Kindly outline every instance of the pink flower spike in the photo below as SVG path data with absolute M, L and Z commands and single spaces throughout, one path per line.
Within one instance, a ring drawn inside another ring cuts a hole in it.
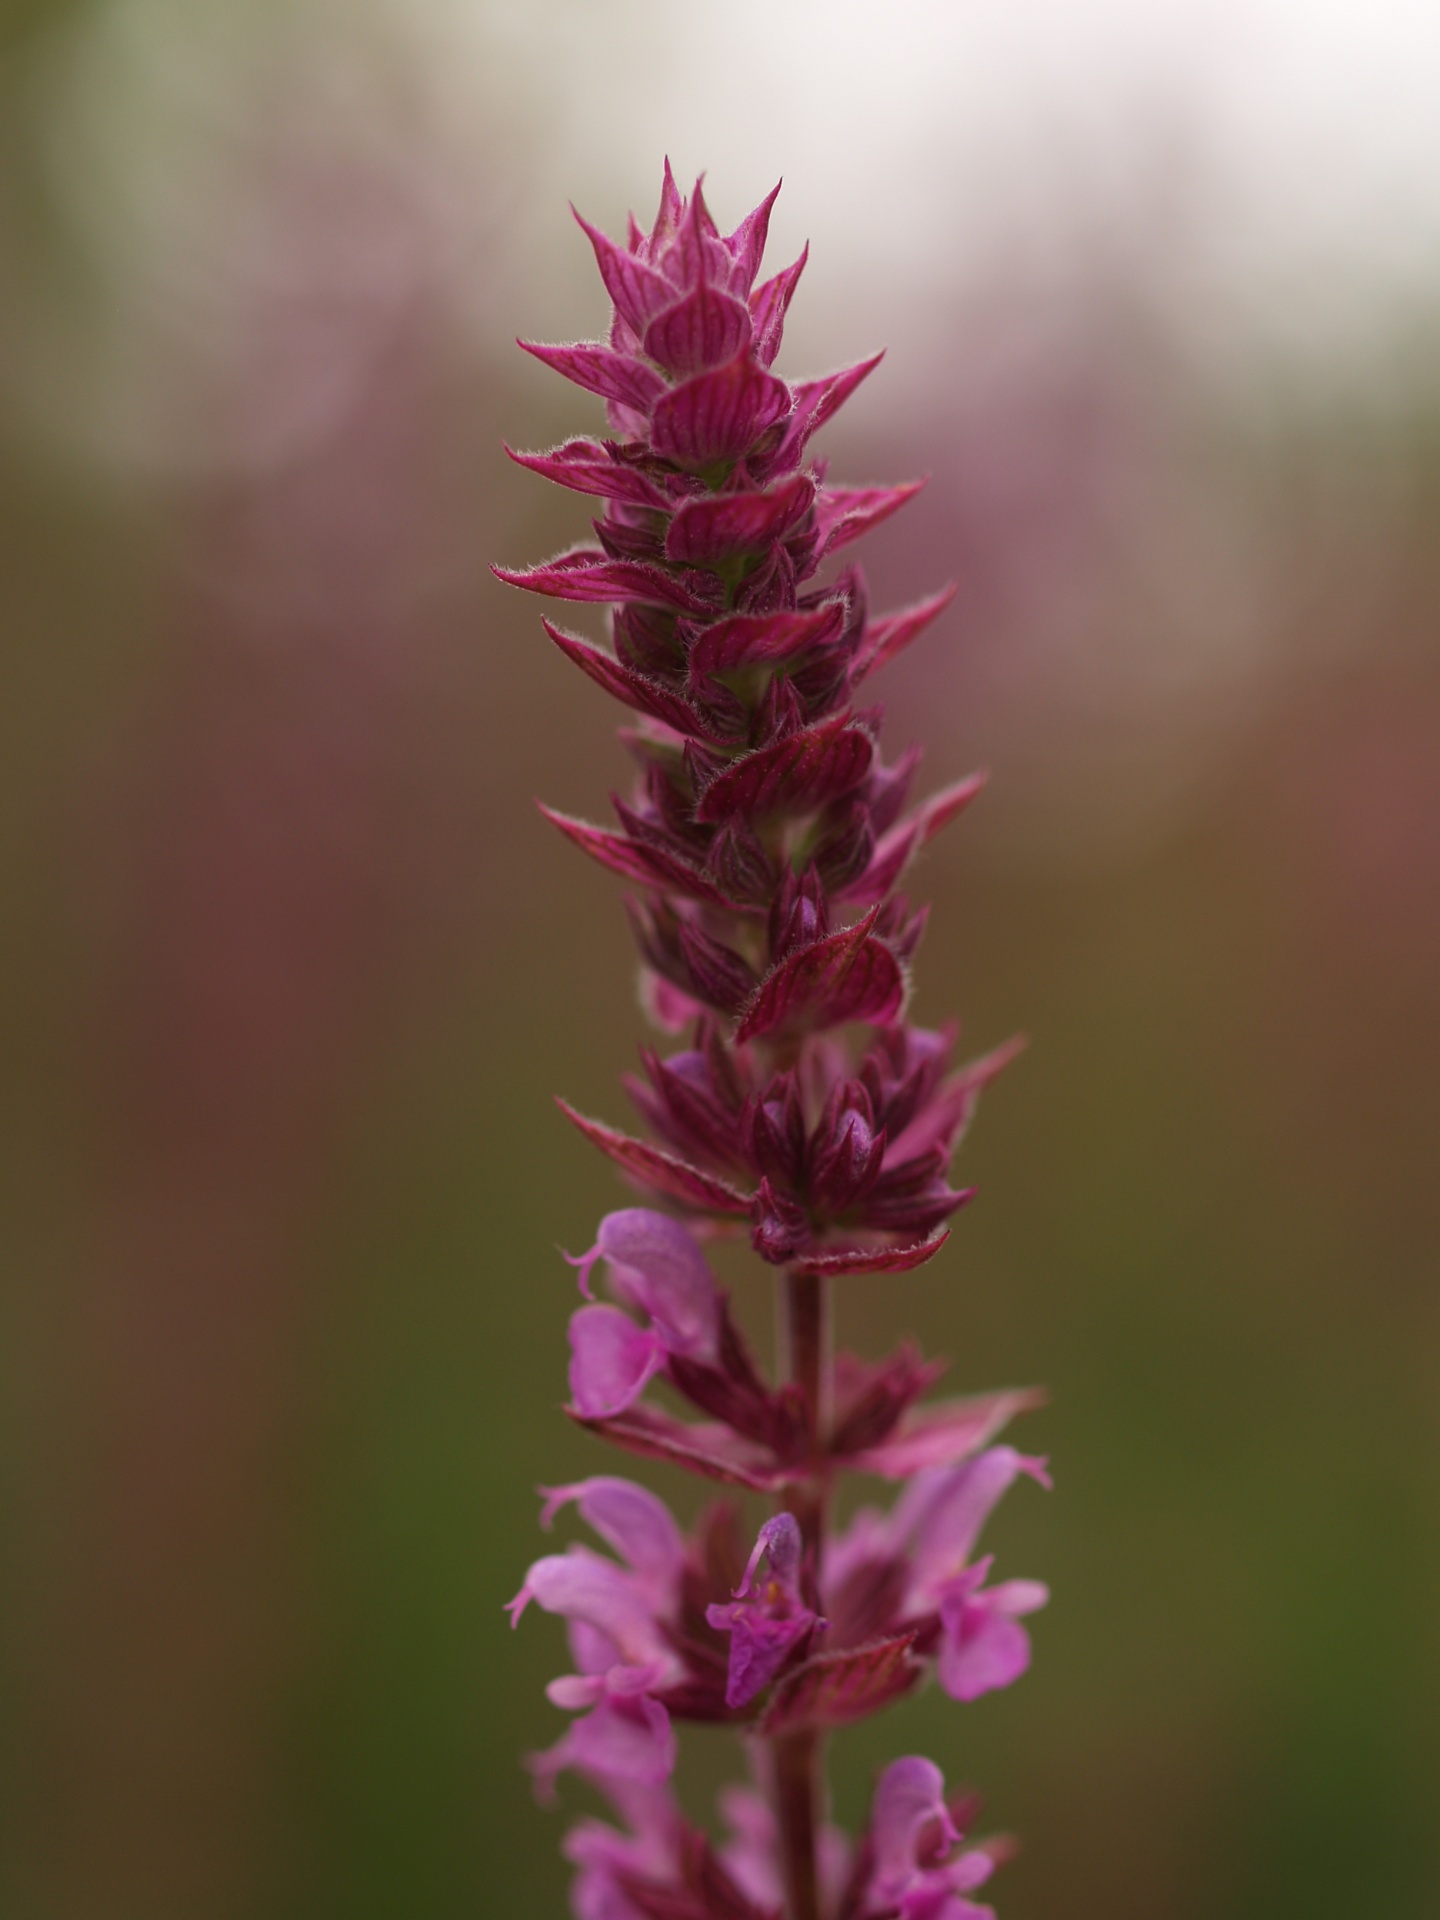
M 834 485 L 814 439 L 878 364 L 879 355 L 793 382 L 773 371 L 808 248 L 784 271 L 760 279 L 777 187 L 729 233 L 710 215 L 702 179 L 684 196 L 667 159 L 655 219 L 612 239 L 581 218 L 613 308 L 604 337 L 523 349 L 603 404 L 606 423 L 512 460 L 582 500 L 594 532 L 534 566 L 494 571 L 524 591 L 603 610 L 604 627 L 586 636 L 540 622 L 564 659 L 628 712 L 618 735 L 632 769 L 606 825 L 540 808 L 571 844 L 623 881 L 651 1038 L 623 1083 L 637 1113 L 634 1134 L 556 1103 L 638 1198 L 605 1216 L 575 1268 L 566 1414 L 594 1440 L 724 1489 L 686 1532 L 647 1488 L 603 1473 L 541 1490 L 544 1529 L 570 1506 L 599 1540 L 536 1559 L 507 1610 L 517 1623 L 531 1603 L 562 1621 L 570 1663 L 545 1690 L 572 1723 L 532 1765 L 540 1792 L 574 1767 L 617 1809 L 617 1824 L 582 1816 L 566 1838 L 575 1920 L 996 1920 L 970 1897 L 1007 1854 L 1003 1841 L 959 1847 L 978 1798 L 951 1795 L 929 1760 L 900 1759 L 879 1780 L 870 1828 L 852 1841 L 814 1817 L 826 1798 L 824 1737 L 896 1703 L 931 1676 L 956 1701 L 1006 1687 L 1029 1666 L 1027 1616 L 1048 1599 L 1038 1581 L 991 1578 L 978 1544 L 994 1506 L 1019 1476 L 1049 1484 L 1043 1461 L 994 1442 L 1002 1426 L 1039 1397 L 1019 1390 L 929 1401 L 944 1368 L 907 1340 L 885 1360 L 832 1351 L 828 1333 L 837 1282 L 908 1294 L 975 1191 L 951 1165 L 981 1095 L 1018 1043 L 953 1068 L 959 1022 L 920 1028 L 906 1017 L 928 906 L 899 892 L 922 850 L 981 790 L 978 773 L 915 799 L 920 748 L 882 752 L 883 708 L 858 706 L 855 690 L 938 618 L 953 587 L 873 619 L 862 568 L 829 559 L 909 501 L 919 485 Z M 676 1759 L 674 1720 L 731 1725 L 748 1751 L 756 1790 L 726 1797 L 728 1840 L 682 1814 L 668 1785 Z M 770 1265 L 782 1321 L 770 1369 L 706 1257 L 720 1240 Z M 855 1472 L 890 1481 L 893 1499 L 837 1526 Z M 746 1561 L 738 1494 L 768 1511 Z

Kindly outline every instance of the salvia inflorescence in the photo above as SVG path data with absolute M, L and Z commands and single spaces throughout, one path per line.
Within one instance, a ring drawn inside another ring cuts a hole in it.
M 599 1477 L 544 1491 L 543 1526 L 570 1508 L 610 1552 L 579 1544 L 534 1562 L 510 1610 L 516 1623 L 531 1602 L 566 1619 L 574 1671 L 551 1682 L 549 1699 L 573 1717 L 557 1743 L 531 1762 L 542 1793 L 568 1768 L 602 1791 L 620 1824 L 583 1819 L 566 1838 L 579 1920 L 986 1920 L 972 1896 L 1006 1851 L 1001 1841 L 966 1841 L 977 1808 L 922 1757 L 897 1758 L 877 1779 L 867 1829 L 852 1840 L 828 1822 L 823 1778 L 826 1736 L 934 1679 L 958 1702 L 1013 1682 L 1030 1661 L 1023 1618 L 1047 1599 L 1038 1582 L 992 1578 L 976 1546 L 989 1512 L 1017 1476 L 1044 1481 L 1044 1463 L 991 1441 L 1036 1396 L 1012 1391 L 920 1404 L 942 1369 L 908 1344 L 878 1363 L 830 1351 L 829 1294 L 835 1276 L 909 1271 L 935 1254 L 970 1192 L 950 1185 L 949 1162 L 980 1095 L 1014 1048 L 954 1067 L 955 1027 L 927 1031 L 905 1020 L 911 964 L 925 921 L 897 889 L 917 853 L 979 790 L 973 777 L 909 805 L 918 752 L 884 761 L 867 682 L 945 608 L 946 592 L 873 618 L 859 567 L 827 564 L 916 488 L 831 486 L 810 440 L 877 363 L 790 383 L 772 370 L 804 259 L 756 285 L 774 194 L 723 237 L 699 189 L 682 199 L 667 164 L 656 224 L 617 244 L 582 220 L 615 310 L 607 342 L 525 348 L 605 403 L 611 434 L 513 458 L 604 505 L 593 543 L 501 579 L 554 598 L 610 607 L 611 650 L 545 622 L 554 643 L 635 717 L 621 734 L 639 772 L 609 828 L 550 813 L 561 832 L 628 883 L 646 1012 L 674 1049 L 646 1048 L 629 1087 L 641 1134 L 563 1109 L 650 1203 L 608 1214 L 576 1270 L 583 1300 L 570 1323 L 570 1415 L 603 1440 L 727 1486 L 686 1535 L 657 1495 L 625 1478 Z M 725 1723 L 745 1737 L 751 1781 L 722 1795 L 720 1843 L 686 1820 L 672 1793 L 677 1721 Z M 780 1287 L 783 1379 L 765 1379 L 706 1259 L 705 1241 L 745 1231 Z M 832 1522 L 836 1481 L 852 1472 L 895 1484 L 893 1504 Z M 771 1510 L 752 1536 L 738 1503 L 747 1492 Z

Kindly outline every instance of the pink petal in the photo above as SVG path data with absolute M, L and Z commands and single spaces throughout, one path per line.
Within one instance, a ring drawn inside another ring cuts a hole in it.
M 733 1709 L 745 1706 L 767 1687 L 795 1650 L 810 1635 L 817 1617 L 807 1609 L 787 1617 L 773 1618 L 740 1602 L 725 1606 L 708 1606 L 706 1620 L 716 1631 L 728 1631 L 731 1639 L 725 1699 L 727 1706 Z
M 719 1329 L 720 1305 L 713 1275 L 693 1235 L 676 1219 L 642 1207 L 612 1212 L 601 1221 L 596 1247 L 609 1264 L 613 1284 L 624 1301 L 643 1310 L 654 1320 L 670 1351 L 706 1361 L 714 1357 Z
M 1044 1582 L 1021 1578 L 1017 1578 L 996 1584 L 986 1590 L 985 1596 L 993 1610 L 1012 1617 L 1018 1617 L 1041 1609 L 1049 1604 L 1050 1590 Z
M 637 1572 L 660 1584 L 677 1576 L 684 1559 L 684 1537 L 665 1503 L 649 1489 L 619 1477 L 601 1476 L 547 1491 L 540 1524 L 548 1529 L 558 1511 L 574 1502 L 585 1522 Z
M 1032 1657 L 1029 1633 L 1014 1620 L 984 1605 L 983 1598 L 961 1601 L 953 1613 L 943 1614 L 945 1629 L 937 1664 L 937 1677 L 943 1690 L 955 1700 L 967 1702 L 1011 1684 L 1028 1669 Z
M 641 1008 L 649 1022 L 664 1033 L 677 1035 L 685 1031 L 702 1012 L 700 1004 L 669 981 L 647 966 L 642 966 L 639 990 Z
M 736 1599 L 748 1597 L 754 1590 L 755 1577 L 762 1559 L 767 1562 L 769 1575 L 778 1585 L 787 1598 L 798 1599 L 798 1585 L 803 1549 L 801 1533 L 795 1517 L 788 1512 L 782 1512 L 761 1526 L 741 1582 L 735 1590 Z
M 910 1487 L 896 1511 L 896 1528 L 913 1536 L 912 1592 L 929 1592 L 940 1582 L 957 1574 L 967 1564 L 986 1519 L 1015 1480 L 1024 1473 L 1048 1486 L 1044 1461 L 1022 1455 L 1010 1446 L 993 1447 L 958 1467 L 924 1475 Z
M 654 1699 L 643 1697 L 631 1701 L 603 1700 L 590 1714 L 573 1723 L 555 1747 L 531 1761 L 542 1791 L 564 1768 L 577 1767 L 603 1781 L 611 1778 L 658 1787 L 672 1775 L 677 1757 L 675 1736 L 665 1709 Z
M 939 1870 L 948 1886 L 959 1893 L 969 1892 L 984 1884 L 992 1877 L 997 1863 L 995 1857 L 983 1847 L 972 1848 Z
M 546 1698 L 554 1705 L 568 1712 L 581 1712 L 593 1707 L 606 1696 L 606 1684 L 603 1674 L 575 1674 L 562 1676 L 549 1682 L 545 1689 Z
M 953 1845 L 959 1838 L 945 1802 L 943 1773 L 931 1760 L 913 1755 L 891 1763 L 881 1775 L 873 1797 L 870 1830 L 875 1851 L 876 1889 L 884 1899 L 892 1887 L 900 1885 L 917 1867 L 916 1850 L 921 1835 L 931 1822 L 938 1822 L 942 1835 Z
M 718 1797 L 719 1810 L 733 1837 L 719 1852 L 722 1862 L 743 1893 L 760 1908 L 779 1910 L 783 1902 L 783 1885 L 779 1867 L 778 1831 L 774 1815 L 763 1796 L 751 1789 L 732 1785 L 722 1789 Z
M 626 1409 L 642 1392 L 664 1361 L 664 1346 L 657 1334 L 640 1328 L 616 1307 L 600 1304 L 581 1307 L 571 1318 L 569 1336 L 572 1352 L 569 1380 L 573 1404 L 582 1417 L 592 1419 L 610 1417 Z
M 612 1639 L 624 1658 L 642 1666 L 666 1657 L 667 1648 L 654 1616 L 653 1608 L 642 1587 L 617 1564 L 578 1545 L 563 1555 L 546 1556 L 533 1564 L 526 1575 L 525 1590 L 543 1610 L 553 1615 L 580 1620 Z

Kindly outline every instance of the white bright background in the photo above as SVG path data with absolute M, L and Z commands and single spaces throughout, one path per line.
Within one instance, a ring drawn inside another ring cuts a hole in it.
M 777 266 L 811 241 L 811 263 L 787 333 L 787 369 L 835 365 L 885 344 L 887 367 L 852 402 L 842 431 L 878 439 L 908 434 L 904 463 L 934 466 L 949 494 L 907 517 L 944 576 L 954 528 L 997 559 L 1000 599 L 974 616 L 999 637 L 955 699 L 1001 759 L 1010 740 L 1035 766 L 1002 790 L 1035 795 L 1050 841 L 1083 819 L 1161 825 L 1259 708 L 1285 618 L 1242 483 L 1204 463 L 1211 421 L 1263 436 L 1278 407 L 1351 405 L 1402 422 L 1430 375 L 1440 298 L 1440 5 L 1286 0 L 1010 0 L 401 0 L 113 0 L 73 12 L 9 86 L 10 107 L 33 117 L 58 224 L 72 236 L 80 268 L 26 285 L 11 374 L 42 437 L 123 476 L 272 469 L 321 443 L 366 385 L 403 314 L 426 303 L 495 373 L 546 406 L 547 374 L 517 367 L 511 339 L 597 333 L 607 318 L 587 244 L 563 214 L 567 198 L 614 233 L 630 207 L 649 220 L 667 151 L 684 186 L 703 168 L 716 217 L 733 223 L 783 175 L 769 258 Z M 468 536 L 452 563 L 478 564 Z

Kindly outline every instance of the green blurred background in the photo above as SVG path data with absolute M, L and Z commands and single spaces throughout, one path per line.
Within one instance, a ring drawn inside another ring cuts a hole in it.
M 1022 1438 L 1052 1456 L 1056 1494 L 1017 1493 L 993 1532 L 1003 1567 L 1053 1585 L 1024 1683 L 962 1711 L 932 1691 L 837 1745 L 837 1806 L 852 1821 L 886 1758 L 926 1749 L 1026 1843 L 996 1891 L 1005 1920 L 1421 1920 L 1440 1908 L 1440 1274 L 1440 252 L 1436 33 L 1420 10 L 1251 5 L 975 7 L 720 3 L 31 4 L 5 11 L 0 103 L 4 1118 L 4 1913 L 20 1920 L 426 1920 L 565 1912 L 559 1819 L 534 1807 L 517 1756 L 555 1738 L 556 1623 L 509 1634 L 500 1608 L 539 1549 L 533 1488 L 609 1465 L 560 1415 L 572 1281 L 555 1248 L 580 1248 L 621 1190 L 550 1106 L 552 1091 L 617 1120 L 641 1024 L 616 888 L 543 829 L 531 797 L 594 815 L 623 772 L 611 714 L 485 566 L 536 559 L 584 532 L 583 506 L 507 465 L 498 442 L 539 445 L 597 420 L 509 341 L 598 332 L 606 311 L 564 197 L 615 230 L 630 202 L 648 217 L 666 148 L 733 221 L 783 172 L 774 262 L 816 241 L 782 367 L 796 373 L 891 342 L 891 358 L 827 438 L 838 478 L 934 477 L 866 558 L 882 606 L 959 577 L 956 610 L 885 686 L 891 743 L 923 737 L 935 782 L 988 763 L 993 789 L 918 876 L 936 908 L 919 975 L 922 1018 L 961 1010 L 977 1051 L 1024 1027 L 1034 1045 L 987 1099 L 962 1166 L 983 1191 L 942 1258 L 913 1278 L 845 1283 L 844 1328 L 873 1352 L 906 1329 L 952 1357 L 957 1387 L 1044 1381 L 1053 1397 Z M 697 1811 L 735 1756 L 701 1735 L 685 1761 Z M 765 1279 L 732 1258 L 737 1297 L 763 1345 Z

